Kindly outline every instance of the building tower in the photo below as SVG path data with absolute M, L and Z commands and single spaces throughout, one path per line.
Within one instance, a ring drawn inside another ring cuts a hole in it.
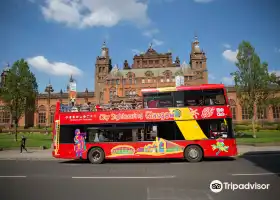
M 4 86 L 7 74 L 9 71 L 9 65 L 8 63 L 4 69 L 1 74 L 0 87 L 3 87 Z
M 69 105 L 73 107 L 74 106 L 76 105 L 77 89 L 76 82 L 73 78 L 71 74 L 67 88 L 69 97 Z
M 207 59 L 204 51 L 200 49 L 198 38 L 196 35 L 195 38 L 193 42 L 192 43 L 190 57 L 190 63 L 191 67 L 197 74 L 201 74 L 201 83 L 199 84 L 207 84 L 208 82 L 208 76 L 207 65 L 206 63 Z
M 103 94 L 104 96 L 103 85 L 104 85 L 106 80 L 105 80 L 107 76 L 112 69 L 111 59 L 109 55 L 109 50 L 107 47 L 105 42 L 104 42 L 101 49 L 101 55 L 96 57 L 95 72 L 95 91 L 96 103 L 103 103 Z

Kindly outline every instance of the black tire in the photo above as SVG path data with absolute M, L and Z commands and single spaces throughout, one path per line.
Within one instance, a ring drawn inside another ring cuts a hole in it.
M 200 162 L 203 158 L 203 152 L 201 148 L 197 145 L 191 145 L 187 147 L 184 152 L 184 158 L 189 162 Z
M 90 163 L 95 164 L 100 164 L 104 161 L 105 157 L 105 153 L 104 153 L 103 149 L 99 148 L 100 147 L 95 147 L 91 149 L 88 153 L 88 159 Z

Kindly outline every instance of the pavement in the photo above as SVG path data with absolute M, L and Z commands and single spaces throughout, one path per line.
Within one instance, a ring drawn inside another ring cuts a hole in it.
M 52 150 L 50 149 L 44 150 L 40 150 L 30 149 L 28 153 L 23 151 L 21 154 L 19 150 L 12 149 L 14 150 L 8 150 L 0 151 L 0 160 L 58 160 L 52 157 Z M 280 146 L 254 146 L 242 145 L 238 145 L 238 151 L 239 155 L 250 154 L 258 154 L 260 153 L 269 154 L 273 153 L 280 154 Z
M 38 160 L 0 160 L 0 185 L 1 191 L 0 196 L 1 200 L 19 199 L 38 200 L 48 200 L 52 199 L 71 200 L 81 199 L 86 200 L 110 200 L 114 199 L 125 200 L 223 200 L 245 200 L 249 199 L 260 200 L 266 199 L 273 200 L 279 199 L 280 191 L 280 155 L 276 154 L 257 154 L 253 155 L 242 156 L 237 159 L 217 159 L 213 160 L 209 159 L 203 162 L 197 163 L 189 163 L 182 161 L 131 161 L 127 162 L 115 161 L 107 162 L 100 165 L 94 165 L 79 161 L 61 161 L 59 160 L 42 162 Z M 259 190 L 254 189 L 246 190 L 233 190 L 225 188 L 225 183 L 222 184 L 223 187 L 221 192 L 215 193 L 210 190 L 210 183 L 214 180 L 235 184 L 269 184 L 267 189 Z

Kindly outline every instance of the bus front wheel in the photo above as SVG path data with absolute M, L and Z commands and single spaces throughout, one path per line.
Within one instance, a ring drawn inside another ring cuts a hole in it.
M 200 162 L 202 160 L 203 156 L 203 152 L 201 148 L 199 146 L 195 145 L 191 145 L 189 146 L 185 149 L 184 154 L 185 159 L 189 162 Z
M 89 159 L 90 163 L 95 164 L 101 164 L 104 160 L 105 156 L 104 152 L 101 148 L 97 147 L 95 147 L 91 149 L 88 154 L 88 161 Z

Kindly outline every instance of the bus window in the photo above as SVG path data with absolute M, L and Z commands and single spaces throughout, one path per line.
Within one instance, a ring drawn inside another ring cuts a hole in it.
M 203 104 L 203 95 L 202 91 L 198 90 L 191 90 L 189 91 L 184 91 L 184 98 L 185 106 L 202 106 Z
M 115 137 L 117 142 L 132 142 L 133 140 L 132 133 L 132 129 L 116 129 L 115 128 L 114 133 L 116 137 Z
M 210 90 L 203 90 L 203 95 L 205 100 L 204 104 L 208 106 L 213 105 L 225 105 L 226 103 L 225 97 L 224 94 L 224 90 L 222 89 L 212 89 Z
M 113 129 L 109 128 L 109 130 L 107 127 L 107 129 L 103 127 L 89 127 L 87 130 L 88 140 L 86 141 L 91 142 L 114 142 L 114 136 Z
M 149 123 L 145 124 L 145 128 L 144 129 L 140 129 L 140 132 L 139 130 L 138 134 L 139 141 L 154 141 L 158 135 L 158 128 L 156 124 L 150 123 L 152 124 Z
M 200 127 L 203 131 L 206 136 L 210 139 L 224 138 L 231 138 L 233 137 L 232 124 L 231 119 L 219 119 L 215 120 L 212 119 L 208 120 L 198 120 L 198 123 Z
M 60 132 L 59 136 L 60 134 L 59 140 L 60 144 L 65 144 L 70 143 L 70 144 L 74 143 L 75 133 L 75 132 L 78 128 L 80 131 L 80 133 L 85 133 L 85 126 L 81 125 L 61 125 L 60 128 Z
M 186 106 L 184 104 L 184 91 L 177 91 L 173 93 L 174 97 L 174 107 L 182 107 Z
M 86 141 L 90 142 L 94 142 L 95 139 L 98 138 L 98 129 L 88 129 L 87 132 L 88 136 L 87 134 L 88 140 Z
M 175 138 L 175 129 L 174 125 L 177 124 L 173 121 L 169 121 L 171 122 L 161 122 L 157 123 L 158 135 L 158 137 L 168 140 L 174 140 Z
M 168 92 L 163 92 L 165 93 L 154 93 L 144 94 L 144 108 L 160 108 L 169 107 L 173 107 L 173 100 L 172 93 Z

